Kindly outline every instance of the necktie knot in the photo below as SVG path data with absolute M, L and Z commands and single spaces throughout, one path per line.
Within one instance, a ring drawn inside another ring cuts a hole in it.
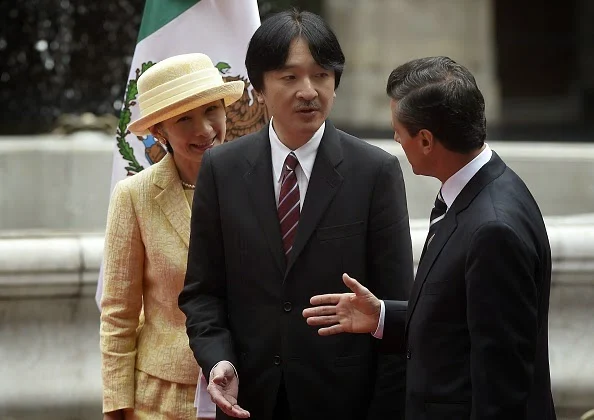
M 421 259 L 422 259 L 426 251 L 437 231 L 439 223 L 444 219 L 447 210 L 447 206 L 440 190 L 436 197 L 433 208 L 431 212 L 430 219 L 429 230 L 427 238 L 421 255 Z
M 439 222 L 444 216 L 447 210 L 447 206 L 443 198 L 442 194 L 440 190 L 436 197 L 433 208 L 431 212 L 430 219 L 430 226 L 434 225 L 434 224 Z
M 284 174 L 286 172 L 294 171 L 298 164 L 298 161 L 296 156 L 293 151 L 289 154 L 288 154 L 285 160 L 283 170 Z

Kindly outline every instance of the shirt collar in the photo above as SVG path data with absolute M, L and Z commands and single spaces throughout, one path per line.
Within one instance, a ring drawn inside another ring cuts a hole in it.
M 450 208 L 456 198 L 471 179 L 486 163 L 488 163 L 492 156 L 492 151 L 486 142 L 485 147 L 482 152 L 478 155 L 470 162 L 458 171 L 452 176 L 442 185 L 441 192 L 448 209 Z
M 281 142 L 273 127 L 273 119 L 272 117 L 269 126 L 269 134 L 274 175 L 275 180 L 280 181 L 283 165 L 286 158 L 289 153 L 294 152 L 307 179 L 309 181 L 318 149 L 325 130 L 325 122 L 323 122 L 319 129 L 315 132 L 309 141 L 297 149 L 291 150 Z

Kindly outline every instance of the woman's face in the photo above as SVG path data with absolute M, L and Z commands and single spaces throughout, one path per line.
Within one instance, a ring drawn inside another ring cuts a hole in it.
M 226 133 L 226 114 L 223 102 L 222 100 L 217 100 L 166 120 L 162 122 L 157 130 L 169 143 L 174 152 L 174 157 L 176 160 L 181 159 L 193 162 L 200 162 L 205 151 L 212 147 L 219 145 L 224 141 Z

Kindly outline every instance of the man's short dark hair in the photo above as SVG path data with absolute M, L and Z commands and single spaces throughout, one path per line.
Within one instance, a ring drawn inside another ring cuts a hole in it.
M 263 91 L 263 85 L 264 73 L 282 68 L 288 57 L 290 45 L 294 39 L 301 38 L 307 42 L 311 54 L 317 64 L 328 70 L 333 70 L 335 75 L 335 88 L 338 87 L 344 66 L 345 58 L 335 34 L 324 20 L 319 16 L 310 12 L 292 9 L 277 13 L 264 20 L 250 40 L 245 60 L 245 64 L 251 84 L 256 91 Z
M 412 137 L 422 129 L 427 129 L 449 150 L 460 153 L 467 153 L 483 146 L 486 136 L 486 124 L 484 98 L 477 85 L 475 79 L 468 69 L 447 57 L 428 57 L 410 61 L 398 67 L 391 72 L 387 84 L 387 94 L 398 103 L 396 114 L 398 121 L 403 124 Z

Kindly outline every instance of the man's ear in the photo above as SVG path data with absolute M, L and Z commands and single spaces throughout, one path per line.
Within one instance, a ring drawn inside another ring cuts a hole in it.
M 426 156 L 428 154 L 434 149 L 435 145 L 435 138 L 432 132 L 426 129 L 421 129 L 418 134 L 420 137 L 421 144 L 423 152 Z
M 265 103 L 264 97 L 262 93 L 258 91 L 254 91 L 257 99 L 258 103 L 263 104 Z

